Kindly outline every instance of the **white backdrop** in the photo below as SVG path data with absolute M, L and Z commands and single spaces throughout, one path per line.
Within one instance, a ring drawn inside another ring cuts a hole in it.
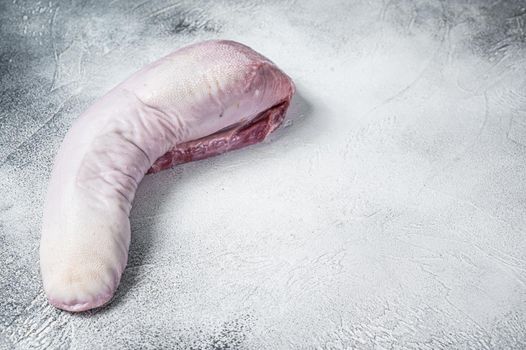
M 0 5 L 0 257 L 0 348 L 62 348 L 351 349 L 526 348 L 526 162 L 526 118 L 525 11 L 523 2 L 413 1 L 135 1 L 115 0 L 106 2 L 74 1 L 5 2 Z M 272 59 L 295 80 L 298 89 L 285 126 L 263 144 L 147 176 L 141 185 L 131 215 L 133 234 L 128 266 L 114 301 L 103 309 L 76 315 L 53 309 L 44 298 L 38 268 L 38 249 L 42 202 L 54 154 L 71 122 L 94 100 L 143 65 L 189 43 L 212 38 L 226 38 L 243 42 Z

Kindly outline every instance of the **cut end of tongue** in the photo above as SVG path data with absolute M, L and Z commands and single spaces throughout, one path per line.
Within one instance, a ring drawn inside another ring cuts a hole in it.
M 282 124 L 289 104 L 289 99 L 276 105 L 261 113 L 248 124 L 243 126 L 238 126 L 221 131 L 200 139 L 180 144 L 156 160 L 146 174 L 156 173 L 174 166 L 180 164 L 203 159 L 214 156 L 233 150 L 242 148 L 262 141 Z

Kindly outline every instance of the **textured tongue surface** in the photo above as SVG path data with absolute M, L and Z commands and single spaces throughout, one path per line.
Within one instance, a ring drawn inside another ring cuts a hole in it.
M 179 164 L 203 159 L 254 144 L 263 141 L 267 135 L 280 126 L 285 116 L 289 101 L 285 101 L 270 108 L 263 112 L 247 125 L 226 129 L 200 139 L 180 144 L 156 160 L 147 173 L 155 173 Z

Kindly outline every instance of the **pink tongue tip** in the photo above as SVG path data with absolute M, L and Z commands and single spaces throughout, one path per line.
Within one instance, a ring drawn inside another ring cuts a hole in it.
M 112 297 L 112 294 L 103 294 L 105 295 L 100 295 L 91 300 L 87 301 L 76 301 L 69 303 L 50 297 L 48 299 L 49 303 L 58 308 L 64 310 L 72 312 L 81 312 L 100 307 L 108 303 Z

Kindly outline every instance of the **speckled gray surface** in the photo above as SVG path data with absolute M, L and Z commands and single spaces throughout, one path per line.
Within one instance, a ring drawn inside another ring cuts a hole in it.
M 124 349 L 129 348 L 234 349 L 491 349 L 526 349 L 526 5 L 525 1 L 316 1 L 81 1 L 8 1 L 0 1 L 0 314 L 0 348 Z M 289 122 L 265 143 L 219 157 L 182 166 L 144 178 L 131 215 L 133 235 L 128 266 L 114 301 L 103 309 L 76 315 L 53 309 L 45 300 L 38 271 L 39 230 L 43 197 L 53 157 L 70 123 L 96 98 L 143 65 L 183 45 L 208 38 L 229 38 L 246 43 L 274 60 L 296 80 L 299 93 L 289 113 Z

